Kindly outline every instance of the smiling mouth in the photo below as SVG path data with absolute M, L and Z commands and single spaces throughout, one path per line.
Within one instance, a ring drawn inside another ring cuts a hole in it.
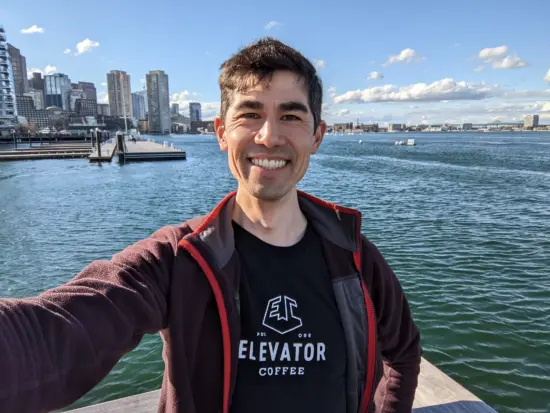
M 287 160 L 272 160 L 256 158 L 249 158 L 249 161 L 255 166 L 270 170 L 280 169 L 287 165 L 290 162 Z

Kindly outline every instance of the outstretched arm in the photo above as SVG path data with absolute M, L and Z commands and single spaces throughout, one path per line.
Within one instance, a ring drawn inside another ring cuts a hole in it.
M 69 405 L 85 394 L 104 378 L 123 355 L 136 347 L 145 334 L 157 332 L 165 326 L 167 307 L 166 300 L 175 249 L 181 231 L 173 227 L 165 227 L 150 237 L 135 244 L 113 256 L 112 261 L 96 261 L 90 264 L 73 279 L 67 283 L 33 298 L 0 300 L 0 412 L 46 412 Z
M 378 340 L 384 362 L 384 374 L 375 394 L 376 413 L 411 413 L 417 385 L 422 351 L 420 344 L 420 333 L 414 322 L 408 303 L 402 288 L 397 278 L 377 248 L 369 240 L 364 240 L 363 245 L 364 266 L 373 276 L 372 280 L 371 293 L 376 312 L 378 327 Z

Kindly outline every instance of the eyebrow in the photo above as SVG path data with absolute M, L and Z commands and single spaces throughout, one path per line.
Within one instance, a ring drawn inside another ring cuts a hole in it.
M 292 101 L 288 102 L 282 103 L 278 106 L 281 111 L 299 111 L 307 114 L 309 112 L 307 106 L 300 102 L 296 101 Z M 243 100 L 236 105 L 235 110 L 238 111 L 246 109 L 259 110 L 263 109 L 264 107 L 263 103 L 258 101 L 252 100 Z

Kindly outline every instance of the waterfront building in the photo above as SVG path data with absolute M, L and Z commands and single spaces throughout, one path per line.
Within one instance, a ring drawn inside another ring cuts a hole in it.
M 7 39 L 5 31 L 2 25 L 0 25 L 0 135 L 4 132 L 11 130 L 15 126 L 17 117 L 17 110 L 14 85 L 13 73 L 11 64 L 11 60 L 8 53 Z
M 110 111 L 110 105 L 108 104 L 97 104 L 97 114 L 103 116 L 111 116 Z
M 138 120 L 142 120 L 146 119 L 146 114 L 145 97 L 143 93 L 139 92 L 131 93 L 132 97 L 132 101 L 133 117 Z
M 33 72 L 31 77 L 28 80 L 28 85 L 29 89 L 32 89 L 41 91 L 44 98 L 44 80 L 42 76 L 42 73 L 38 72 Z
M 191 122 L 198 122 L 202 121 L 201 104 L 198 102 L 192 102 L 189 104 L 189 108 L 190 118 Z
M 175 103 L 172 103 L 171 107 L 171 111 L 172 115 L 178 115 L 179 113 L 179 104 Z
M 159 69 L 154 71 L 150 71 L 146 76 L 146 80 L 148 107 L 148 121 L 149 133 L 169 134 L 171 131 L 171 118 L 169 98 L 169 90 L 168 75 Z
M 463 123 L 462 128 L 462 130 L 473 130 L 473 124 L 471 123 Z
M 97 92 L 94 83 L 90 82 L 85 82 L 79 81 L 78 83 L 78 87 L 76 87 L 84 92 L 84 99 L 93 100 L 97 101 Z
M 85 97 L 83 90 L 73 88 L 70 93 L 70 110 L 75 111 L 76 111 L 75 106 L 76 108 L 76 101 L 80 99 L 84 99 Z M 78 83 L 74 86 L 78 87 Z
M 524 127 L 527 128 L 534 128 L 538 127 L 539 123 L 539 115 L 533 115 L 529 114 L 531 115 L 526 115 L 524 118 Z
M 15 95 L 23 95 L 27 90 L 27 77 L 26 58 L 21 54 L 19 49 L 8 43 L 8 53 L 10 57 L 12 66 L 13 77 L 14 83 Z
M 34 103 L 35 108 L 39 110 L 41 109 L 45 109 L 43 91 L 41 90 L 31 89 L 27 89 L 29 90 L 22 95 L 27 96 L 28 96 L 32 98 Z
M 78 115 L 85 116 L 97 116 L 98 112 L 97 100 L 91 99 L 82 98 L 75 101 L 75 111 Z
M 70 110 L 70 97 L 72 88 L 70 79 L 67 75 L 60 73 L 53 74 L 44 76 L 44 86 L 45 104 L 46 108 L 51 107 L 57 107 L 67 111 Z
M 125 71 L 117 70 L 112 70 L 107 75 L 108 91 L 108 95 L 110 110 L 110 116 L 117 117 L 123 117 L 132 118 L 132 104 L 131 95 L 130 76 Z

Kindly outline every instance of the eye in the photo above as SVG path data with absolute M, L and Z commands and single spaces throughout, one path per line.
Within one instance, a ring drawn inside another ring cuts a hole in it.
M 284 120 L 290 120 L 288 121 L 296 120 L 300 120 L 300 118 L 295 115 L 288 114 L 290 115 L 285 115 L 281 118 Z
M 253 119 L 258 119 L 260 116 L 256 113 L 245 113 L 239 116 L 242 118 Z

